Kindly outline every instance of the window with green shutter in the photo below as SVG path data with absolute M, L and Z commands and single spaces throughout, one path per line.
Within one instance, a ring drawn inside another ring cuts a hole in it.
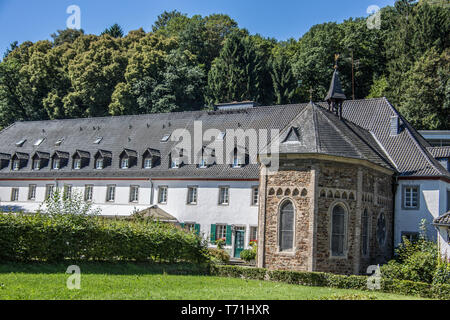
M 216 226 L 215 224 L 211 224 L 210 240 L 210 242 L 214 244 L 216 239 Z
M 195 224 L 195 231 L 197 235 L 200 235 L 200 224 Z
M 231 225 L 227 225 L 226 228 L 226 245 L 231 245 L 232 243 L 232 230 Z

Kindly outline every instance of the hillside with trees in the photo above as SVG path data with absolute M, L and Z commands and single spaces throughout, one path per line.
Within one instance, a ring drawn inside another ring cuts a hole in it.
M 151 31 L 135 30 L 125 34 L 118 24 L 106 28 L 100 35 L 85 34 L 83 30 L 60 30 L 51 35 L 52 41 L 13 43 L 0 64 L 0 129 L 18 120 L 34 120 L 136 114 L 207 109 L 217 103 L 252 100 L 264 105 L 309 102 L 310 89 L 313 88 L 313 100 L 320 101 L 324 99 L 333 70 L 335 53 L 340 53 L 339 68 L 344 89 L 349 100 L 353 97 L 352 68 L 354 75 L 354 99 L 386 96 L 417 129 L 449 129 L 450 107 L 450 8 L 447 1 L 420 1 L 402 0 L 381 10 L 381 29 L 369 29 L 365 18 L 351 18 L 341 23 L 328 22 L 314 26 L 300 38 L 281 41 L 251 34 L 230 17 L 222 14 L 188 16 L 176 11 L 162 13 L 154 23 Z

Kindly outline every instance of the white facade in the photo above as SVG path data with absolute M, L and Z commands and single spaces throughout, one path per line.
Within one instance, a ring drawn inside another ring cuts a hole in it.
M 251 229 L 258 226 L 258 205 L 253 202 L 254 196 L 254 189 L 258 187 L 259 180 L 236 181 L 218 180 L 154 180 L 144 179 L 126 179 L 116 180 L 112 179 L 92 180 L 88 179 L 68 180 L 59 179 L 55 180 L 0 180 L 0 208 L 5 211 L 17 211 L 34 212 L 39 209 L 46 197 L 46 189 L 48 185 L 55 185 L 62 191 L 65 185 L 72 186 L 72 194 L 77 193 L 84 196 L 86 185 L 93 186 L 92 199 L 93 207 L 101 209 L 101 214 L 108 216 L 127 216 L 137 211 L 156 205 L 176 218 L 181 223 L 200 224 L 200 232 L 204 238 L 210 240 L 211 225 L 226 225 L 244 228 L 245 232 L 245 249 L 251 240 Z M 220 187 L 228 187 L 228 204 L 219 204 L 219 193 Z M 197 187 L 197 200 L 195 204 L 188 203 L 188 187 Z M 163 203 L 158 203 L 159 187 L 167 187 L 167 201 Z M 138 202 L 130 202 L 130 191 L 132 186 L 138 186 Z M 115 186 L 115 200 L 107 202 L 107 186 Z M 36 185 L 36 192 L 35 199 L 29 199 L 30 185 Z M 18 188 L 19 193 L 17 202 L 12 198 L 13 190 Z M 234 243 L 234 232 L 232 238 L 232 245 L 226 248 L 233 255 Z
M 395 198 L 395 229 L 394 246 L 402 242 L 402 235 L 418 234 L 420 231 L 420 225 L 423 218 L 427 221 L 427 236 L 431 239 L 436 240 L 436 231 L 432 225 L 434 219 L 444 214 L 448 211 L 448 194 L 447 190 L 450 190 L 450 184 L 441 180 L 399 180 Z M 415 208 L 408 208 L 405 205 L 405 187 L 418 187 L 418 206 Z
M 438 244 L 443 258 L 450 262 L 450 227 L 440 226 L 437 227 L 438 231 Z

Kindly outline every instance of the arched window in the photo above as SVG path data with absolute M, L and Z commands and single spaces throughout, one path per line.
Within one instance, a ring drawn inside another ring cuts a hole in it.
M 361 231 L 362 249 L 362 253 L 365 257 L 368 253 L 369 247 L 369 217 L 367 209 L 365 209 L 362 216 L 361 223 Z
M 346 211 L 343 206 L 338 204 L 333 208 L 332 213 L 332 235 L 331 244 L 332 256 L 344 256 L 345 245 L 346 225 Z
M 294 207 L 291 201 L 287 201 L 282 205 L 280 213 L 280 225 L 279 223 L 280 233 L 279 231 L 280 237 L 279 241 L 280 245 L 280 251 L 289 251 L 293 249 L 294 245 Z
M 380 247 L 384 247 L 386 240 L 386 222 L 385 218 L 384 213 L 380 213 L 380 214 L 377 221 L 377 229 L 376 234 L 378 243 Z

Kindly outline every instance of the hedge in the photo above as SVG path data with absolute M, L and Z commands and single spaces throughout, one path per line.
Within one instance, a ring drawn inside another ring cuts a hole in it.
M 149 221 L 138 221 L 108 220 L 93 216 L 64 215 L 52 217 L 41 214 L 28 215 L 0 214 L 0 262 L 13 261 L 43 261 L 56 262 L 65 260 L 128 261 L 187 262 L 201 263 L 207 261 L 206 246 L 200 237 L 193 233 L 189 233 L 171 225 Z
M 368 290 L 367 285 L 367 276 L 348 276 L 317 272 L 284 271 L 282 270 L 269 270 L 262 268 L 255 268 L 235 266 L 230 266 L 212 265 L 210 268 L 210 274 L 215 276 L 232 277 L 261 280 L 267 280 L 307 286 L 312 286 L 329 287 L 343 289 Z M 395 280 L 382 278 L 380 282 L 380 291 L 397 294 L 439 299 L 450 300 L 450 285 L 446 284 L 440 285 L 434 285 L 425 283 L 402 280 Z

